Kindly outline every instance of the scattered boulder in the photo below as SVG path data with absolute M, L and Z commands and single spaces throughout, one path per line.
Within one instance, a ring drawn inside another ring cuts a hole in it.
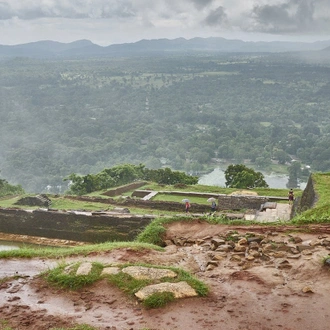
M 173 293 L 175 298 L 178 298 L 193 297 L 198 295 L 196 291 L 188 284 L 186 282 L 182 281 L 183 282 L 173 283 L 168 283 L 168 282 L 152 285 L 147 286 L 143 288 L 137 292 L 135 294 L 136 297 L 142 300 L 144 300 L 154 293 L 165 292 L 169 292 Z
M 92 269 L 92 264 L 89 262 L 84 262 L 86 263 L 82 263 L 77 270 L 76 274 L 77 276 L 82 275 L 88 275 Z
M 152 268 L 140 266 L 130 266 L 122 269 L 122 272 L 127 274 L 131 276 L 136 279 L 143 280 L 145 279 L 156 280 L 167 277 L 172 278 L 178 277 L 177 276 L 177 275 L 174 271 L 167 269 L 162 269 Z
M 114 275 L 119 273 L 120 272 L 120 268 L 118 267 L 105 267 L 102 271 L 101 276 L 106 275 Z

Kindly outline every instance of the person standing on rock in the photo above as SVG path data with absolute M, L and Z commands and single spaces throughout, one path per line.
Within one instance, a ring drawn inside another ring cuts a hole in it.
M 289 204 L 292 205 L 294 200 L 294 194 L 293 189 L 289 189 L 291 190 L 289 191 L 288 196 Z
M 217 205 L 215 201 L 212 201 L 211 207 L 211 211 L 210 215 L 215 213 L 216 211 L 216 209 Z

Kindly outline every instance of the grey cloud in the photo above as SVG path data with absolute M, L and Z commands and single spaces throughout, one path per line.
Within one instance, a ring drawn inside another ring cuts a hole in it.
M 92 3 L 79 0 L 64 1 L 60 0 L 55 2 L 37 3 L 22 2 L 18 5 L 14 6 L 11 2 L 0 2 L 0 19 L 3 20 L 15 17 L 25 20 L 31 20 L 41 18 L 54 18 L 58 17 L 75 19 L 92 18 L 128 17 L 136 15 L 135 14 L 131 0 L 116 0 L 112 1 L 102 0 L 97 0 Z
M 200 9 L 205 7 L 209 5 L 214 1 L 212 0 L 192 0 L 192 1 L 196 7 Z
M 328 31 L 330 29 L 329 18 L 316 15 L 316 9 L 320 12 L 324 12 L 321 7 L 327 8 L 329 14 L 330 4 L 322 0 L 314 1 L 316 0 L 288 0 L 287 2 L 279 5 L 271 5 L 255 6 L 253 10 L 252 16 L 255 20 L 256 24 L 254 30 L 271 33 L 298 33 L 321 32 L 325 27 Z
M 211 11 L 205 19 L 204 22 L 206 25 L 213 26 L 219 26 L 223 24 L 227 19 L 227 14 L 226 16 L 225 9 L 221 6 L 220 6 L 216 9 Z
M 9 4 L 8 4 L 4 2 L 0 2 L 0 20 L 3 20 L 10 19 L 13 15 L 12 9 L 10 8 Z

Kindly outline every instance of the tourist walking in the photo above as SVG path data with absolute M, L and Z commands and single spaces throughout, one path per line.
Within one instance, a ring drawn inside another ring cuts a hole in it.
M 288 196 L 289 204 L 292 205 L 294 200 L 294 193 L 293 189 L 290 189 L 289 194 L 288 192 Z

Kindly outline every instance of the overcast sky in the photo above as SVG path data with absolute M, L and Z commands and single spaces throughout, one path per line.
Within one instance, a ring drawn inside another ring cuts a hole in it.
M 189 39 L 195 37 L 221 37 L 246 40 L 287 40 L 312 41 L 330 39 L 330 0 L 0 0 L 0 44 L 18 44 L 41 40 L 51 40 L 65 42 L 69 42 L 82 39 L 88 39 L 97 44 L 104 46 L 117 43 L 133 42 L 143 39 L 172 38 L 183 37 Z

